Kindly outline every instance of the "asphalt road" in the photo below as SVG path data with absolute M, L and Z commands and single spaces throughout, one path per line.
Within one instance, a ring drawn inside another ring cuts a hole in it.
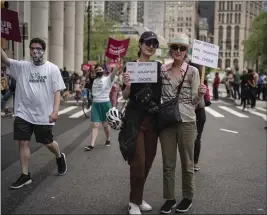
M 17 143 L 13 140 L 13 124 L 14 118 L 10 117 L 8 118 L 2 118 L 1 125 L 1 170 L 3 170 L 13 163 L 19 159 L 19 152 Z M 56 137 L 64 132 L 66 132 L 78 124 L 79 124 L 87 120 L 88 120 L 88 130 L 90 124 L 88 119 L 84 117 L 84 115 L 79 116 L 81 117 L 75 118 L 69 118 L 71 112 L 69 112 L 61 115 L 60 114 L 59 119 L 54 128 L 54 135 L 55 139 Z M 30 143 L 30 147 L 31 153 L 35 152 L 37 150 L 44 145 L 38 143 L 36 143 L 34 135 L 33 135 Z M 64 104 L 62 101 L 61 110 L 66 108 L 70 106 L 70 105 L 74 103 L 68 103 Z M 82 110 L 80 106 L 73 110 L 73 113 L 79 112 Z
M 210 107 L 224 117 L 220 117 L 207 113 L 207 120 L 203 134 L 200 164 L 201 169 L 196 175 L 196 192 L 193 206 L 188 213 L 199 214 L 266 214 L 266 132 L 263 128 L 265 124 L 263 117 L 250 113 L 241 111 L 237 108 L 224 102 L 218 102 Z M 84 152 L 83 147 L 88 144 L 88 136 L 83 134 L 73 150 L 69 150 L 67 154 L 68 168 L 68 174 L 62 177 L 55 176 L 56 170 L 55 165 L 51 165 L 45 172 L 46 176 L 40 181 L 35 175 L 33 184 L 19 190 L 11 191 L 6 189 L 2 194 L 2 212 L 8 212 L 14 214 L 113 214 L 126 214 L 129 191 L 129 167 L 120 154 L 116 131 L 112 131 L 112 144 L 109 148 L 104 146 L 105 139 L 102 129 L 95 149 L 91 152 Z M 162 167 L 161 150 L 159 144 L 157 155 L 145 187 L 144 199 L 153 206 L 153 210 L 150 214 L 157 213 L 163 202 L 162 195 Z M 181 198 L 181 177 L 180 162 L 178 158 L 176 173 L 176 197 L 179 202 Z M 73 119 L 63 119 L 58 121 L 58 126 L 72 126 L 73 131 L 67 139 L 79 131 L 78 122 L 74 123 Z M 220 107 L 231 108 L 230 112 Z M 236 115 L 236 112 L 246 116 Z M 9 195 L 8 201 L 4 198 Z

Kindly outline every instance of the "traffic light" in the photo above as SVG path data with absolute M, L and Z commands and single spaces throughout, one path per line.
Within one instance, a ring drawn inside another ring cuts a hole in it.
M 1 1 L 1 8 L 5 8 L 8 9 L 9 8 L 9 4 L 8 1 Z

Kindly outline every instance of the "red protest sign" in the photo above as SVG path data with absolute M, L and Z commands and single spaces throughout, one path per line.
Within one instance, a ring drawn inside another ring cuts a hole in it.
M 84 71 L 89 71 L 92 66 L 92 65 L 88 63 L 89 64 L 82 64 L 81 66 L 81 70 Z
M 18 17 L 18 13 L 14 11 L 3 8 L 1 8 L 1 37 L 7 40 L 15 41 L 17 42 L 21 42 L 21 37 L 20 33 Z
M 111 59 L 115 59 L 119 57 L 122 57 L 126 55 L 129 44 L 130 38 L 124 40 L 120 40 L 120 41 L 114 39 L 110 37 L 109 36 L 108 44 L 106 52 L 106 56 Z

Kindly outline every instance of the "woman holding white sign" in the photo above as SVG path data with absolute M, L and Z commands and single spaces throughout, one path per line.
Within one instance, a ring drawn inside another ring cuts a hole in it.
M 169 53 L 175 62 L 163 65 L 161 69 L 162 81 L 162 97 L 163 103 L 160 108 L 158 121 L 160 132 L 160 140 L 162 149 L 163 167 L 163 196 L 166 200 L 165 204 L 161 207 L 161 213 L 171 213 L 171 210 L 176 207 L 176 212 L 187 212 L 192 205 L 192 201 L 194 193 L 194 144 L 197 134 L 195 109 L 206 93 L 206 87 L 204 84 L 200 84 L 200 78 L 198 69 L 188 64 L 186 61 L 190 44 L 188 36 L 185 34 L 179 34 L 177 38 L 169 43 Z M 179 151 L 182 170 L 182 192 L 183 200 L 177 205 L 175 198 L 175 172 L 177 156 L 177 146 Z
M 158 137 L 156 126 L 156 114 L 157 108 L 160 103 L 161 93 L 161 83 L 160 72 L 161 64 L 157 62 L 157 83 L 131 83 L 130 79 L 131 79 L 129 71 L 125 71 L 123 74 L 123 84 L 122 93 L 125 100 L 129 99 L 128 105 L 127 105 L 123 122 L 123 127 L 119 135 L 120 149 L 125 160 L 127 160 L 130 167 L 130 186 L 131 190 L 130 193 L 129 206 L 128 208 L 129 214 L 141 214 L 141 211 L 149 211 L 153 208 L 143 200 L 144 185 L 156 154 Z M 159 45 L 158 39 L 155 33 L 149 31 L 142 34 L 139 41 L 139 49 L 137 62 L 149 62 L 151 57 L 155 52 Z

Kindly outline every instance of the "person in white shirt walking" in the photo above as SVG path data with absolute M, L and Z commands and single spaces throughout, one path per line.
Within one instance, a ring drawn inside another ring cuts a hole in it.
M 106 118 L 107 113 L 112 107 L 110 100 L 110 94 L 114 81 L 116 75 L 120 65 L 120 59 L 118 59 L 118 62 L 116 66 L 113 70 L 108 76 L 104 76 L 104 72 L 103 68 L 99 65 L 98 64 L 95 66 L 95 70 L 97 78 L 95 79 L 93 83 L 92 90 L 93 102 L 91 111 L 92 131 L 91 137 L 90 140 L 90 144 L 83 148 L 87 151 L 90 151 L 94 149 L 95 142 L 98 135 L 98 129 L 100 125 L 101 122 L 103 126 L 106 136 L 106 141 L 105 145 L 110 147 L 110 128 Z
M 33 132 L 35 135 L 36 141 L 45 145 L 51 152 L 55 154 L 59 175 L 64 175 L 67 171 L 67 167 L 65 154 L 60 151 L 58 143 L 53 138 L 53 126 L 57 120 L 60 103 L 60 91 L 66 88 L 59 69 L 55 64 L 44 60 L 44 55 L 46 48 L 46 44 L 41 38 L 35 38 L 30 41 L 30 51 L 31 61 L 19 61 L 8 58 L 3 49 L 1 52 L 1 62 L 9 68 L 9 75 L 13 77 L 17 82 L 15 95 L 16 94 L 14 108 L 15 112 L 14 129 L 14 140 L 18 141 L 19 145 L 21 168 L 22 174 L 11 186 L 11 188 L 15 189 L 23 187 L 25 185 L 32 183 L 32 180 L 28 168 L 28 163 L 30 155 L 29 143 Z

